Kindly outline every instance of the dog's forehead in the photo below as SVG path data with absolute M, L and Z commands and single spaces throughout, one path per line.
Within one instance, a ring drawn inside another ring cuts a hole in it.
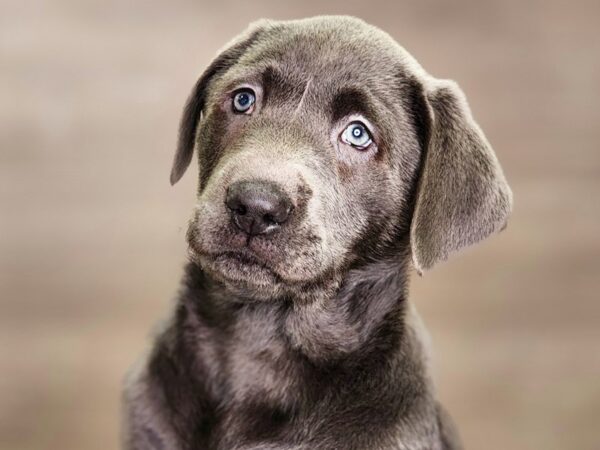
M 337 83 L 345 81 L 372 82 L 379 80 L 386 80 L 410 72 L 413 60 L 391 37 L 382 31 L 358 19 L 342 17 L 324 17 L 315 19 L 273 23 L 265 28 L 256 41 L 239 61 L 239 68 L 275 68 L 281 73 L 292 77 L 296 75 L 325 83 L 330 79 Z

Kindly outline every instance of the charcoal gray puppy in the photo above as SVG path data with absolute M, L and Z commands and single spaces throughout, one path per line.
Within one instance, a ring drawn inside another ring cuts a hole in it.
M 490 145 L 472 117 L 462 92 L 454 82 L 432 78 L 387 33 L 351 17 L 319 17 L 304 20 L 257 22 L 224 49 L 198 79 L 185 108 L 170 182 L 177 183 L 197 151 L 199 163 L 198 197 L 188 233 L 190 257 L 172 318 L 162 327 L 149 354 L 129 376 L 125 396 L 125 447 L 131 449 L 459 449 L 451 423 L 436 401 L 430 377 L 424 340 L 417 316 L 406 298 L 410 270 L 424 271 L 457 250 L 504 228 L 511 208 L 511 193 Z

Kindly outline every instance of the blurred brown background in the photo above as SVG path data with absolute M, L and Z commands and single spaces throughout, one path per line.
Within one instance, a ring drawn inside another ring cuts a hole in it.
M 468 448 L 490 450 L 553 449 L 600 449 L 600 205 L 600 106 L 600 3 L 596 1 L 418 2 L 353 1 L 253 2 L 105 1 L 1 1 L 0 10 L 0 449 L 116 449 L 118 440 L 120 385 L 124 372 L 145 347 L 151 326 L 167 311 L 178 284 L 185 255 L 184 229 L 194 200 L 195 175 L 192 170 L 176 188 L 169 187 L 168 177 L 180 111 L 195 78 L 223 44 L 258 17 L 293 18 L 326 13 L 356 14 L 388 31 L 435 76 L 456 79 L 466 92 L 475 115 L 496 150 L 515 193 L 515 209 L 508 230 L 413 281 L 412 295 L 433 337 L 438 393 L 455 417 Z

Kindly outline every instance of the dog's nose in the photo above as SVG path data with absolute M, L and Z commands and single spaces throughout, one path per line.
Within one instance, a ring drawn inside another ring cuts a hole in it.
M 232 214 L 232 220 L 237 227 L 249 235 L 268 234 L 278 229 L 283 223 L 287 221 L 293 208 L 290 198 L 274 183 L 262 181 L 240 181 L 234 183 L 228 188 L 225 202 Z

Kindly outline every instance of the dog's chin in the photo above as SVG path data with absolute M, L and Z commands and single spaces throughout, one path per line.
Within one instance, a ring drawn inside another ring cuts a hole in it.
M 187 239 L 188 243 L 188 255 L 189 259 L 200 266 L 204 272 L 214 280 L 221 283 L 239 297 L 256 299 L 299 298 L 312 297 L 316 291 L 321 290 L 323 283 L 327 284 L 331 271 L 322 269 L 323 265 L 319 254 L 313 261 L 305 260 L 300 261 L 291 257 L 284 257 L 280 254 L 270 254 L 273 248 L 269 248 L 259 242 L 244 246 L 232 239 L 208 239 L 209 246 L 197 233 L 198 227 L 193 225 L 188 231 Z M 215 244 L 220 240 L 224 240 L 221 244 Z M 309 252 L 303 252 L 303 257 Z
M 259 299 L 266 299 L 275 297 L 284 290 L 285 282 L 280 275 L 267 264 L 248 252 L 226 251 L 213 254 L 199 252 L 190 248 L 190 256 L 203 270 L 238 294 Z
M 215 253 L 202 252 L 191 246 L 188 251 L 191 260 L 200 265 L 204 271 L 216 281 L 220 282 L 234 294 L 242 298 L 261 301 L 267 301 L 285 297 L 301 299 L 312 298 L 315 293 L 322 290 L 324 286 L 320 286 L 326 280 L 316 279 L 301 280 L 297 278 L 290 280 L 273 268 L 266 262 L 249 252 L 243 251 L 226 251 Z
M 263 262 L 254 256 L 247 253 L 228 251 L 212 255 L 201 256 L 200 261 L 203 267 L 208 266 L 211 271 L 215 272 L 225 279 L 231 282 L 239 282 L 248 285 L 255 285 L 259 287 L 265 287 L 280 284 L 282 281 L 280 276 Z

